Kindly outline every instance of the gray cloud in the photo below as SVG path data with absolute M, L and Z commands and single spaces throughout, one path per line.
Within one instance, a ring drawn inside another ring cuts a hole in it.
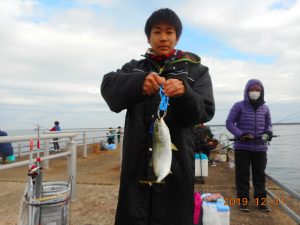
M 1 69 L 0 98 L 1 117 L 0 122 L 2 129 L 23 128 L 28 128 L 39 122 L 45 126 L 51 126 L 54 120 L 60 120 L 65 127 L 98 127 L 114 125 L 122 125 L 125 113 L 118 114 L 110 113 L 108 108 L 101 96 L 99 89 L 103 74 L 116 69 L 132 58 L 138 58 L 148 46 L 143 31 L 144 22 L 134 21 L 134 25 L 141 23 L 140 29 L 120 26 L 115 16 L 108 13 L 100 13 L 90 8 L 55 10 L 49 14 L 45 14 L 36 1 L 22 1 L 13 0 L 0 2 L 0 65 Z M 197 29 L 222 37 L 225 43 L 242 52 L 250 54 L 260 54 L 272 57 L 273 61 L 267 64 L 233 59 L 213 58 L 208 55 L 202 55 L 203 63 L 209 66 L 213 81 L 217 108 L 216 116 L 212 123 L 223 123 L 226 116 L 232 104 L 242 98 L 244 86 L 247 80 L 254 77 L 262 80 L 266 88 L 266 99 L 271 107 L 280 104 L 294 106 L 300 103 L 299 80 L 296 75 L 300 73 L 300 66 L 298 62 L 300 51 L 298 43 L 300 38 L 299 19 L 299 2 L 276 9 L 271 7 L 275 2 L 270 0 L 262 2 L 257 0 L 250 2 L 228 1 L 224 2 L 214 1 L 185 1 L 183 5 L 179 5 L 177 10 L 183 17 L 186 23 L 191 24 Z M 117 2 L 90 0 L 80 0 L 86 3 L 91 3 L 106 7 L 113 7 Z M 282 111 L 282 117 L 287 115 Z M 298 108 L 289 107 L 293 110 Z
M 217 107 L 223 108 L 227 106 L 228 112 L 232 102 L 240 100 L 243 96 L 242 92 L 248 79 L 257 78 L 263 81 L 266 89 L 266 99 L 271 108 L 276 105 L 276 110 L 279 110 L 278 104 L 288 105 L 285 110 L 281 110 L 281 117 L 300 109 L 300 101 L 299 80 L 300 66 L 298 62 L 300 55 L 300 46 L 298 43 L 300 39 L 300 29 L 298 24 L 300 23 L 300 1 L 291 1 L 281 2 L 270 0 L 261 2 L 257 0 L 249 2 L 232 0 L 222 2 L 213 0 L 200 2 L 192 1 L 185 2 L 178 10 L 183 14 L 185 19 L 194 25 L 195 29 L 203 30 L 222 38 L 224 42 L 241 52 L 252 54 L 260 54 L 273 59 L 271 63 L 258 63 L 232 59 L 212 58 L 208 56 L 202 56 L 203 60 L 210 68 L 213 81 Z M 220 122 L 222 115 L 213 120 Z M 277 112 L 276 117 L 280 116 Z M 275 5 L 280 3 L 283 5 Z

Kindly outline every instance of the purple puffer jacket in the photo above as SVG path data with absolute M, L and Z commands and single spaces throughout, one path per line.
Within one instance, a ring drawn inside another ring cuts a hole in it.
M 254 79 L 252 79 L 247 82 L 244 93 L 244 101 L 236 102 L 230 111 L 230 112 L 226 121 L 226 126 L 229 131 L 235 136 L 235 139 L 239 139 L 242 135 L 247 134 L 251 134 L 256 138 L 252 141 L 235 141 L 234 146 L 235 149 L 253 151 L 267 151 L 267 143 L 261 140 L 260 136 L 264 133 L 272 134 L 272 129 L 271 118 L 269 108 L 265 105 L 264 100 L 264 88 L 261 81 Z M 261 105 L 255 111 L 249 100 L 248 91 L 249 87 L 254 84 L 259 84 L 262 88 L 261 97 L 258 99 L 261 101 Z

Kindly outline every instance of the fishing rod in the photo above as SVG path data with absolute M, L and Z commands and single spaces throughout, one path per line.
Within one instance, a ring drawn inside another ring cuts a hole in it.
M 299 136 L 300 134 L 289 134 L 287 135 L 279 135 L 277 136 L 282 137 L 295 136 Z
M 261 136 L 257 136 L 259 137 L 255 137 L 248 140 L 248 141 L 253 140 L 263 140 L 263 137 Z M 241 139 L 239 138 L 229 138 L 229 141 L 238 141 Z M 277 138 L 275 137 L 281 137 L 281 135 L 273 135 L 269 137 L 275 138 L 273 137 Z
M 287 137 L 296 136 L 300 136 L 300 132 L 299 134 L 286 134 L 288 135 L 283 134 L 277 135 L 273 135 L 272 138 L 275 137 L 275 138 L 278 137 Z M 226 138 L 228 139 L 220 140 L 219 143 L 220 143 L 228 141 L 237 141 L 240 139 L 232 138 Z M 257 140 L 261 139 L 261 137 L 260 137 L 256 138 L 254 139 Z
M 221 150 L 226 149 L 232 146 L 233 144 L 234 146 L 234 142 L 231 143 L 225 146 L 218 148 L 216 148 L 210 151 L 212 151 Z M 237 141 L 241 139 L 234 138 L 230 138 L 227 140 L 232 141 Z M 252 140 L 262 140 L 262 136 L 258 136 L 260 137 L 253 138 Z M 280 137 L 280 135 L 272 135 L 271 137 L 273 138 L 274 137 Z
M 235 144 L 233 143 L 231 143 L 227 145 L 222 147 L 216 148 L 210 151 L 215 151 L 220 150 L 227 149 L 233 145 Z

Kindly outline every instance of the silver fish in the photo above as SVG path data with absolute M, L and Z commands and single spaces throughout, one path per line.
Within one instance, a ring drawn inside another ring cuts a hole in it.
M 166 124 L 162 118 L 158 119 L 156 119 L 154 123 L 153 142 L 152 158 L 152 162 L 154 173 L 157 177 L 157 182 L 161 182 L 171 171 L 170 171 L 172 159 L 172 148 L 177 151 L 177 149 L 171 142 L 171 138 L 169 130 Z

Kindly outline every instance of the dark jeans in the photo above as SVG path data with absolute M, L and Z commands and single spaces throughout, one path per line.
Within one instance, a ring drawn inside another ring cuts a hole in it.
M 53 140 L 54 150 L 59 150 L 60 148 L 58 141 L 58 138 L 54 138 Z
M 209 161 L 210 154 L 210 151 L 212 150 L 209 149 L 203 149 L 202 151 L 207 157 Z
M 258 198 L 260 199 L 266 197 L 265 182 L 265 170 L 267 162 L 267 156 L 266 152 L 257 152 L 242 150 L 235 150 L 235 173 L 237 197 L 240 198 L 247 198 L 249 201 L 249 188 L 250 168 L 250 164 L 252 169 L 252 178 L 254 189 L 254 198 Z

